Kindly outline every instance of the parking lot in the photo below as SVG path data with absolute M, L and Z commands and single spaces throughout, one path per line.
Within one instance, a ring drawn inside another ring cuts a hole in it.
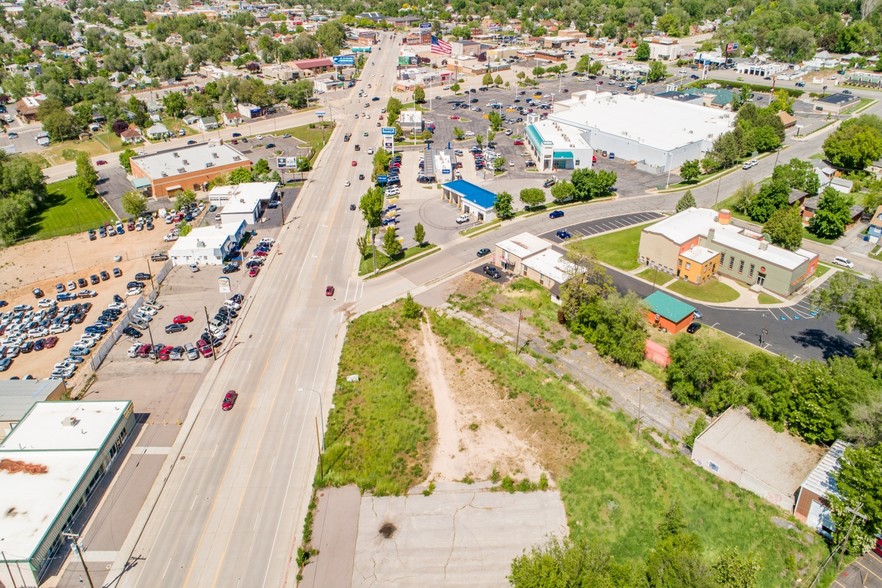
M 565 216 L 560 220 L 562 226 L 539 236 L 556 243 L 560 243 L 566 240 L 560 238 L 556 233 L 562 230 L 569 232 L 572 238 L 577 239 L 587 237 L 601 233 L 620 230 L 631 226 L 648 222 L 662 218 L 662 214 L 655 212 L 640 213 L 615 216 L 571 225 L 565 223 Z

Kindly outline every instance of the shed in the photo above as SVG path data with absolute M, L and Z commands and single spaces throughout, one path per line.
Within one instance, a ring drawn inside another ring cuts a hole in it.
M 840 466 L 840 461 L 850 444 L 837 440 L 812 470 L 799 487 L 794 507 L 794 516 L 823 535 L 831 538 L 834 527 L 829 515 L 828 495 L 838 495 L 834 477 Z
M 686 303 L 663 292 L 657 290 L 643 300 L 647 307 L 645 313 L 647 318 L 653 326 L 663 329 L 672 333 L 676 333 L 686 328 L 693 320 L 695 308 Z

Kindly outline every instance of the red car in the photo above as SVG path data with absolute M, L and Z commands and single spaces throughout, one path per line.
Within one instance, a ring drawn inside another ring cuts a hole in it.
M 458 120 L 461 118 L 457 115 L 452 115 L 448 118 L 451 120 Z
M 174 316 L 173 323 L 176 324 L 184 324 L 189 323 L 193 321 L 193 319 L 191 316 L 183 315 L 179 315 L 175 317 Z
M 335 291 L 335 290 L 334 286 L 330 285 L 329 284 L 326 288 L 325 294 L 329 297 L 334 295 Z
M 207 342 L 202 339 L 199 339 L 196 344 L 197 347 L 201 354 L 206 358 L 213 356 L 213 350 L 211 346 Z
M 222 411 L 228 411 L 232 409 L 235 403 L 238 396 L 237 392 L 234 390 L 229 390 L 226 394 L 223 400 L 222 405 Z
M 264 250 L 255 250 L 253 253 L 254 256 L 259 257 L 266 257 L 268 256 L 268 252 Z
M 523 140 L 518 139 L 513 142 L 513 144 L 516 146 L 520 146 L 524 145 L 524 144 Z
M 876 542 L 873 548 L 873 552 L 882 557 L 882 537 L 876 537 Z
M 357 166 L 357 163 L 354 159 L 351 164 L 353 167 Z
M 257 276 L 259 274 L 260 268 L 259 266 L 253 266 L 250 270 L 248 275 L 253 278 Z
M 170 358 L 170 354 L 174 348 L 173 346 L 165 346 L 160 350 L 158 355 L 158 359 L 162 361 L 168 361 Z
M 53 348 L 56 344 L 58 341 L 58 337 L 56 336 L 49 336 L 51 337 L 47 337 L 44 341 L 44 347 L 47 348 Z
M 108 163 L 106 160 L 97 160 L 96 163 L 96 165 L 100 166 L 105 165 Z

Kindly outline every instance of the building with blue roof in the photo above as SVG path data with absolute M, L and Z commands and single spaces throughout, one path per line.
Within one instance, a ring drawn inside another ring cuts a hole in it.
M 464 213 L 479 221 L 487 221 L 495 219 L 495 210 L 496 194 L 472 183 L 464 180 L 456 180 L 442 184 L 442 199 L 446 202 L 453 204 Z

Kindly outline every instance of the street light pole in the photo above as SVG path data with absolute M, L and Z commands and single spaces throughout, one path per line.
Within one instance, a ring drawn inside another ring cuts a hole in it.
M 80 547 L 79 543 L 80 535 L 73 533 L 62 533 L 62 536 L 73 540 L 73 549 L 77 554 L 84 569 L 86 573 L 86 577 L 90 588 L 95 588 L 90 574 L 83 557 Z

